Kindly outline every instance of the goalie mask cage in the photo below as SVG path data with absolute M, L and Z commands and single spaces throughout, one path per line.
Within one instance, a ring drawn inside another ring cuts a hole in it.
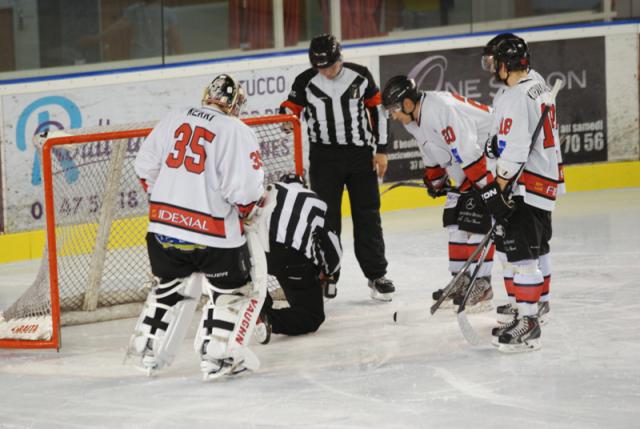
M 144 123 L 68 130 L 51 133 L 42 146 L 42 160 L 46 221 L 46 244 L 36 279 L 17 301 L 0 314 L 0 347 L 25 348 L 60 348 L 60 326 L 138 316 L 152 281 L 145 240 L 148 221 L 148 206 L 147 197 L 136 177 L 133 165 L 137 151 L 155 123 Z M 243 119 L 254 131 L 259 141 L 265 172 L 265 184 L 274 182 L 283 174 L 293 172 L 303 176 L 302 134 L 298 118 L 290 115 L 276 115 Z M 293 133 L 283 132 L 284 123 L 292 124 Z

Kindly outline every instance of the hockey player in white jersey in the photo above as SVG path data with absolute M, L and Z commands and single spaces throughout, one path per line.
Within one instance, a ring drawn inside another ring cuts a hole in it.
M 243 220 L 252 214 L 263 193 L 264 174 L 257 140 L 253 131 L 238 118 L 245 100 L 243 88 L 233 77 L 223 74 L 218 76 L 206 87 L 201 106 L 174 111 L 159 122 L 142 145 L 135 161 L 135 171 L 149 195 L 149 225 L 146 239 L 152 272 L 156 280 L 135 329 L 128 353 L 140 356 L 140 364 L 149 374 L 171 364 L 188 328 L 197 303 L 204 290 L 210 299 L 204 307 L 195 345 L 205 379 L 257 368 L 257 360 L 247 346 L 264 298 L 250 280 L 250 256 L 243 228 Z
M 447 196 L 443 217 L 443 223 L 449 234 L 449 269 L 452 275 L 456 275 L 487 232 L 491 229 L 491 219 L 477 192 L 493 179 L 484 154 L 484 144 L 489 135 L 491 123 L 491 111 L 489 107 L 454 93 L 433 91 L 418 92 L 414 81 L 404 76 L 395 76 L 386 83 L 382 96 L 383 105 L 392 119 L 399 121 L 415 138 L 425 165 L 424 182 L 431 197 Z M 489 309 L 492 296 L 491 275 L 493 245 L 478 273 L 478 278 L 467 303 L 469 308 L 479 311 Z M 455 306 L 460 303 L 469 285 L 470 275 L 464 274 L 449 296 Z M 433 299 L 437 300 L 443 292 L 440 288 L 433 293 Z
M 503 274 L 505 287 L 509 302 L 496 308 L 499 323 L 510 323 L 516 315 L 517 309 L 513 279 L 513 273 L 511 267 L 507 262 L 506 255 L 502 252 L 496 251 L 496 259 L 503 265 Z M 551 252 L 539 256 L 540 269 L 544 279 L 543 289 L 540 297 L 538 314 L 540 323 L 544 324 L 550 310 L 550 291 L 552 270 L 551 259 Z M 523 39 L 511 33 L 500 33 L 490 40 L 484 48 L 481 64 L 484 70 L 495 74 L 494 63 L 494 55 L 496 47 L 501 41 L 511 39 L 520 41 L 528 52 L 528 46 Z M 559 173 L 557 194 L 561 196 L 565 191 L 563 167 L 560 144 L 556 145 Z M 495 158 L 497 151 L 497 138 L 488 139 L 487 154 L 490 158 Z M 529 66 L 528 77 L 541 83 L 545 83 L 544 78 Z M 493 97 L 493 104 L 497 103 L 500 97 L 508 88 L 503 82 Z
M 554 101 L 549 99 L 550 91 L 545 83 L 529 77 L 529 54 L 525 43 L 521 39 L 509 38 L 498 42 L 493 57 L 496 77 L 508 87 L 496 101 L 491 133 L 496 136 L 493 151 L 497 157 L 496 179 L 483 189 L 482 196 L 497 222 L 503 226 L 504 234 L 496 239 L 497 249 L 505 253 L 509 265 L 513 272 L 513 287 L 517 309 L 516 317 L 508 324 L 495 327 L 492 332 L 501 351 L 514 352 L 540 349 L 541 332 L 538 316 L 538 303 L 543 290 L 544 278 L 540 268 L 539 257 L 549 252 L 549 241 L 551 237 L 551 213 L 554 207 L 560 180 L 559 160 L 557 146 L 559 142 Z M 540 133 L 533 143 L 532 138 L 546 106 L 548 111 Z

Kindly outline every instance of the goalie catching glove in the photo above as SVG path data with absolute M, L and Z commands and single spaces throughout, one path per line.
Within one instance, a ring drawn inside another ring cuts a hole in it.
M 515 209 L 515 205 L 513 201 L 503 193 L 496 181 L 494 181 L 482 189 L 481 194 L 482 199 L 493 216 L 498 223 L 503 224 L 511 215 Z

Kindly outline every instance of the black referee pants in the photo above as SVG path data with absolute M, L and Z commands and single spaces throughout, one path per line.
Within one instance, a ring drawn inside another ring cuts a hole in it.
M 329 229 L 334 229 L 340 236 L 341 230 L 341 206 L 343 190 L 345 185 L 349 194 L 353 222 L 355 255 L 364 274 L 369 279 L 375 279 L 385 275 L 387 266 L 380 214 L 380 197 L 376 172 L 373 169 L 373 155 L 370 148 L 350 146 L 340 147 L 325 147 L 318 144 L 311 144 L 309 157 L 310 163 L 309 175 L 311 188 L 328 206 L 326 219 Z
M 271 320 L 273 332 L 277 334 L 294 335 L 300 335 L 316 331 L 325 320 L 322 290 L 318 280 L 319 268 L 298 251 L 275 243 L 270 243 L 270 250 L 267 254 L 268 273 L 275 276 L 283 289 L 290 307 L 276 310 L 272 308 L 272 300 L 268 295 L 262 311 L 268 314 Z

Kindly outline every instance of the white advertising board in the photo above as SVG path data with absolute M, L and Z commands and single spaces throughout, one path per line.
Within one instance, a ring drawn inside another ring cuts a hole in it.
M 51 130 L 158 120 L 172 109 L 188 106 L 199 105 L 204 88 L 212 78 L 212 73 L 185 77 L 173 77 L 144 81 L 66 88 L 53 91 L 32 92 L 2 96 L 1 100 L 3 117 L 2 128 L 2 138 L 4 177 L 5 232 L 15 232 L 43 228 L 43 199 L 40 157 L 32 141 L 34 136 L 45 130 Z M 279 105 L 286 97 L 296 75 L 305 69 L 306 65 L 292 66 L 233 72 L 234 76 L 241 81 L 249 96 L 245 114 L 251 116 L 276 114 Z

